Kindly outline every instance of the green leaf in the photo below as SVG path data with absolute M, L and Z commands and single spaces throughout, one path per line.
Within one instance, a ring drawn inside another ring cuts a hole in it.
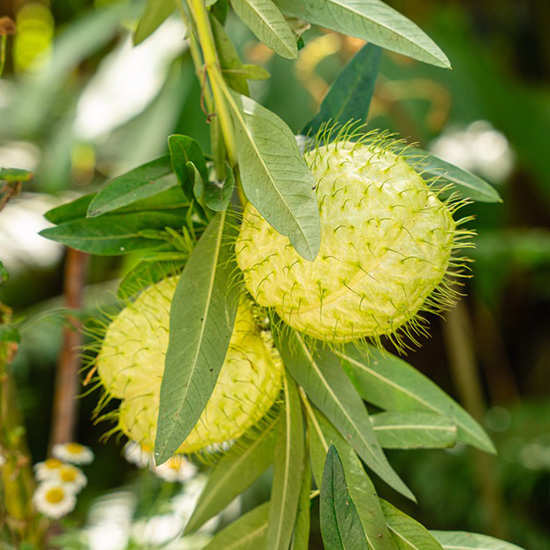
M 234 223 L 229 223 L 226 212 L 215 216 L 192 253 L 177 286 L 171 308 L 169 344 L 166 356 L 164 373 L 161 387 L 159 413 L 155 449 L 155 459 L 157 464 L 163 463 L 170 458 L 195 426 L 211 395 L 226 355 L 233 329 L 238 303 L 238 287 L 229 280 L 237 268 L 230 243 L 235 239 Z
M 161 261 L 157 259 L 153 260 L 142 260 L 131 270 L 125 276 L 119 284 L 117 292 L 118 296 L 122 298 L 130 298 L 143 289 L 165 278 L 178 272 L 185 264 L 185 259 L 182 253 L 179 253 L 180 259 Z
M 222 25 L 215 16 L 211 14 L 210 19 L 218 58 L 225 82 L 235 91 L 246 96 L 250 95 L 247 77 L 244 73 L 244 66 L 230 38 Z
M 0 325 L 0 342 L 12 342 L 19 343 L 21 338 L 20 339 L 20 334 L 18 330 L 12 325 Z
M 376 437 L 365 406 L 353 385 L 343 370 L 339 361 L 330 351 L 326 350 L 314 354 L 296 331 L 286 333 L 283 338 L 278 337 L 278 348 L 286 367 L 300 386 L 302 386 L 313 403 L 324 413 L 370 468 L 387 483 L 402 494 L 414 500 L 414 496 L 392 468 L 385 456 Z
M 365 40 L 379 46 L 440 67 L 450 68 L 450 63 L 448 59 L 438 46 L 415 24 L 389 6 L 379 0 L 274 0 L 284 13 L 333 30 Z
M 193 183 L 193 193 L 195 198 L 204 211 L 208 212 L 205 200 L 205 195 L 206 185 L 199 171 L 193 162 L 188 162 L 186 166 L 190 178 Z
M 304 469 L 303 473 L 302 486 L 300 491 L 296 521 L 290 550 L 309 550 L 310 517 L 311 505 L 310 501 L 311 481 L 311 466 L 307 454 L 304 454 Z
M 228 208 L 233 192 L 235 184 L 235 180 L 233 172 L 228 163 L 226 163 L 226 178 L 222 181 L 207 181 L 204 193 L 204 199 L 207 207 L 216 212 L 220 212 L 225 210 Z
M 320 521 L 322 537 L 326 550 L 369 550 L 355 505 L 349 494 L 342 464 L 338 452 L 332 444 L 328 451 L 324 468 L 320 499 Z
M 82 251 L 99 255 L 118 255 L 137 250 L 155 247 L 159 245 L 159 241 L 143 237 L 141 231 L 151 229 L 163 230 L 167 227 L 179 228 L 184 224 L 186 211 L 174 212 L 144 212 L 124 214 L 107 214 L 98 218 L 89 218 L 79 219 L 48 228 L 40 232 L 41 236 Z
M 206 161 L 200 145 L 193 138 L 183 135 L 171 135 L 168 139 L 168 143 L 170 154 L 171 166 L 178 179 L 184 194 L 189 200 L 193 200 L 193 180 L 190 175 L 187 163 L 191 162 L 200 174 L 203 181 L 208 181 L 208 171 Z
M 490 453 L 495 453 L 494 446 L 481 426 L 461 407 L 430 380 L 404 361 L 385 351 L 382 352 L 373 346 L 369 346 L 367 352 L 362 352 L 354 345 L 348 345 L 334 353 L 342 359 L 344 367 L 363 399 L 383 409 L 391 411 L 406 411 L 414 409 L 434 412 L 450 418 L 456 423 L 458 441 L 468 444 Z
M 148 0 L 143 14 L 141 17 L 134 35 L 134 45 L 138 45 L 151 35 L 174 11 L 176 6 L 174 0 Z
M 13 168 L 0 168 L 0 179 L 9 183 L 27 182 L 32 180 L 34 176 L 32 172 L 25 170 Z
M 486 181 L 472 173 L 447 162 L 428 152 L 416 147 L 404 147 L 404 156 L 407 162 L 411 163 L 418 172 L 420 172 L 423 178 L 432 182 L 434 177 L 439 178 L 432 184 L 437 188 L 441 188 L 450 183 L 455 187 L 450 191 L 455 191 L 465 198 L 480 202 L 492 203 L 503 202 L 497 191 Z
M 287 550 L 290 544 L 300 496 L 300 492 L 303 476 L 303 470 L 305 455 L 305 449 L 303 417 L 298 390 L 294 382 L 289 376 L 285 376 L 283 389 L 285 405 L 283 416 L 284 420 L 281 427 L 279 438 L 276 445 L 268 529 L 266 550 Z
M 0 259 L 0 285 L 1 285 L 8 281 L 9 277 L 9 273 L 8 272 L 5 268 L 3 263 Z
M 297 57 L 298 52 L 295 35 L 282 14 L 272 0 L 231 0 L 231 5 L 237 14 L 256 36 L 259 40 L 275 51 L 278 54 L 283 57 L 292 59 Z
M 389 529 L 398 550 L 442 550 L 441 546 L 425 527 L 384 500 L 380 499 L 381 506 Z
M 373 415 L 370 418 L 381 446 L 388 449 L 415 449 L 446 448 L 453 447 L 457 440 L 457 426 L 451 419 L 432 412 L 412 410 L 400 412 L 386 412 Z
M 281 119 L 271 112 L 249 98 L 234 95 L 229 96 L 236 132 L 239 167 L 244 191 L 247 197 L 260 213 L 279 233 L 288 236 L 292 245 L 306 260 L 313 260 L 319 251 L 321 235 L 319 210 L 314 190 L 315 180 L 299 150 L 293 133 Z
M 214 536 L 214 537 L 202 550 L 258 550 L 266 548 L 266 538 L 268 526 L 269 502 L 252 510 L 235 521 Z
M 86 217 L 89 206 L 97 194 L 98 193 L 89 193 L 91 194 L 86 194 L 68 203 L 63 204 L 48 211 L 44 215 L 47 220 L 57 225 L 71 221 L 84 218 Z
M 136 202 L 158 194 L 177 185 L 177 180 L 173 175 L 169 157 L 165 156 L 138 167 L 112 180 L 100 191 L 92 201 L 88 210 L 88 217 L 92 218 L 129 205 Z
M 322 453 L 323 461 L 331 444 L 335 445 L 342 462 L 349 493 L 355 505 L 370 550 L 397 550 L 386 524 L 386 521 L 374 485 L 366 473 L 362 464 L 354 450 L 344 439 L 330 422 L 318 411 L 314 411 L 309 406 L 308 411 L 308 422 L 310 439 L 317 448 L 317 453 Z M 322 469 L 317 475 L 316 480 L 322 473 Z
M 258 427 L 253 427 L 248 434 L 242 437 L 251 439 L 244 452 L 240 447 L 238 452 L 229 452 L 214 469 L 211 473 L 185 529 L 185 533 L 189 533 L 198 529 L 207 521 L 221 511 L 235 498 L 250 486 L 268 467 L 273 461 L 279 422 L 276 420 L 267 426 L 265 430 L 258 434 Z
M 270 78 L 271 74 L 263 67 L 257 65 L 251 64 L 244 64 L 241 68 L 242 73 L 247 79 L 252 80 L 265 80 Z
M 381 55 L 381 48 L 369 43 L 360 50 L 345 67 L 329 90 L 321 105 L 319 112 L 314 117 L 302 130 L 301 134 L 315 136 L 324 124 L 332 125 L 329 123 L 343 125 L 350 121 L 365 121 L 367 116 L 377 76 L 379 71 Z
M 444 550 L 525 550 L 516 545 L 487 536 L 473 533 L 462 532 L 430 531 L 432 534 L 442 546 Z

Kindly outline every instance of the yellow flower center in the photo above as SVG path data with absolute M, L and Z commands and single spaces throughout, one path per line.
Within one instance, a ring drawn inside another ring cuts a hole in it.
M 73 454 L 77 455 L 82 454 L 83 450 L 83 446 L 77 443 L 67 443 L 66 446 L 67 451 Z
M 60 468 L 61 467 L 63 463 L 59 460 L 55 458 L 50 458 L 46 460 L 44 464 L 47 469 L 51 469 L 51 470 Z
M 48 490 L 45 497 L 47 501 L 48 502 L 52 504 L 56 504 L 62 501 L 65 497 L 65 493 L 63 489 L 59 487 L 55 487 Z
M 63 482 L 67 483 L 71 483 L 75 481 L 77 477 L 77 472 L 71 468 L 66 467 L 61 469 L 60 473 L 60 477 Z

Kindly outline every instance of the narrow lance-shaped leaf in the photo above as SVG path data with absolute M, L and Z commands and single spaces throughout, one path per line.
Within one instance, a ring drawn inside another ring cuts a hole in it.
M 220 213 L 215 216 L 194 250 L 179 281 L 172 303 L 169 341 L 160 395 L 160 405 L 155 448 L 155 459 L 158 465 L 170 458 L 195 426 L 212 393 L 227 352 L 233 329 L 238 303 L 238 295 L 235 285 L 231 284 L 230 277 L 235 268 L 230 242 L 234 239 L 234 227 L 227 219 L 227 213 Z
M 457 427 L 453 420 L 439 414 L 425 411 L 410 410 L 401 412 L 385 412 L 373 415 L 370 418 L 381 446 L 388 449 L 409 449 L 448 448 L 454 446 L 457 440 Z
M 437 540 L 445 550 L 525 550 L 516 545 L 487 536 L 479 534 L 463 532 L 429 531 Z
M 292 59 L 297 57 L 298 52 L 295 35 L 289 25 L 276 5 L 270 0 L 231 0 L 231 4 L 236 13 L 251 30 L 255 34 L 258 39 L 283 57 Z
M 210 475 L 207 483 L 195 507 L 192 515 L 184 532 L 189 533 L 201 527 L 204 523 L 224 509 L 231 501 L 249 487 L 268 467 L 273 462 L 276 437 L 278 433 L 279 422 L 276 420 L 268 425 L 265 430 L 258 434 L 258 427 L 253 427 L 248 435 L 242 436 L 250 438 L 249 446 L 243 451 L 235 452 L 230 451 L 214 469 Z
M 169 157 L 165 156 L 138 167 L 112 180 L 94 197 L 88 209 L 88 217 L 92 218 L 123 207 L 144 199 L 158 194 L 177 185 L 177 180 L 173 174 Z
M 134 35 L 134 45 L 138 45 L 151 35 L 175 10 L 175 0 L 147 0 L 147 3 Z
M 368 41 L 379 46 L 440 67 L 450 68 L 450 63 L 447 57 L 435 43 L 415 24 L 395 10 L 379 0 L 274 0 L 285 14 L 294 16 L 345 34 L 354 36 Z
M 188 167 L 188 163 L 192 163 L 197 170 L 204 181 L 208 181 L 208 172 L 205 158 L 201 148 L 197 142 L 189 136 L 179 135 L 173 135 L 168 138 L 168 144 L 170 155 L 171 166 L 178 179 L 184 194 L 189 200 L 193 200 L 193 179 L 190 174 Z
M 283 389 L 285 406 L 281 430 L 275 452 L 275 457 L 267 539 L 267 550 L 287 550 L 290 544 L 297 511 L 303 474 L 304 458 L 304 430 L 301 404 L 296 385 L 290 376 L 285 375 Z
M 368 546 L 355 505 L 349 494 L 342 463 L 335 446 L 331 445 L 327 453 L 322 482 L 320 500 L 320 521 L 322 537 L 326 550 L 368 550 Z
M 308 348 L 301 335 L 294 331 L 290 332 L 283 337 L 278 337 L 278 347 L 286 367 L 300 386 L 302 386 L 313 403 L 324 413 L 370 468 L 387 483 L 402 494 L 414 500 L 414 496 L 392 468 L 385 456 L 376 437 L 366 409 L 359 395 L 340 365 L 340 361 L 328 350 L 315 354 Z
M 216 534 L 212 540 L 202 550 L 258 550 L 266 548 L 266 539 L 268 524 L 269 506 L 269 502 L 252 510 L 235 521 Z
M 427 529 L 415 520 L 399 510 L 389 503 L 382 499 L 380 499 L 382 509 L 387 522 L 388 527 L 398 550 L 443 550 L 439 543 Z
M 456 166 L 443 160 L 429 152 L 419 148 L 407 146 L 403 148 L 403 153 L 406 160 L 413 165 L 416 170 L 421 173 L 422 177 L 426 180 L 432 182 L 434 187 L 439 188 L 446 187 L 449 183 L 453 183 L 453 188 L 446 192 L 449 194 L 456 191 L 462 197 L 476 201 L 490 203 L 503 202 L 497 191 L 487 182 L 478 176 L 466 170 Z
M 338 432 L 334 426 L 318 411 L 307 406 L 309 432 L 314 452 L 325 457 L 331 444 L 335 445 L 342 462 L 349 493 L 354 502 L 370 550 L 397 550 L 386 524 L 386 521 L 374 485 L 366 473 L 361 462 L 352 448 Z M 319 469 L 319 457 L 312 457 L 315 461 L 315 469 Z M 319 470 L 315 477 L 319 480 Z
M 132 251 L 155 247 L 159 245 L 159 241 L 144 237 L 141 233 L 146 230 L 163 230 L 167 227 L 180 228 L 185 222 L 186 210 L 178 212 L 150 212 L 107 214 L 99 218 L 88 218 L 78 219 L 49 228 L 40 232 L 41 236 L 82 251 L 99 255 L 119 255 L 128 253 Z
M 310 512 L 311 504 L 310 500 L 311 482 L 311 475 L 312 475 L 310 462 L 306 452 L 304 454 L 304 470 L 301 489 L 298 504 L 297 516 L 290 550 L 309 550 L 310 516 Z
M 450 418 L 457 424 L 458 440 L 476 447 L 487 452 L 494 453 L 495 449 L 488 436 L 477 422 L 461 407 L 435 384 L 409 364 L 387 352 L 382 352 L 373 346 L 369 346 L 367 352 L 362 352 L 352 344 L 334 352 L 343 362 L 344 368 L 361 395 L 366 401 L 388 411 L 406 411 L 414 409 L 434 412 Z
M 319 111 L 314 117 L 302 130 L 301 134 L 314 136 L 325 124 L 331 127 L 335 125 L 343 125 L 350 121 L 365 121 L 367 116 L 375 85 L 376 80 L 379 70 L 381 55 L 381 48 L 369 43 L 364 46 L 349 62 L 342 71 L 330 89 L 323 101 Z
M 306 260 L 313 260 L 319 251 L 321 235 L 319 210 L 314 190 L 315 180 L 298 148 L 293 133 L 281 119 L 271 112 L 249 98 L 228 93 L 227 98 L 231 107 L 236 133 L 239 167 L 244 191 L 247 197 L 269 223 L 281 234 L 288 236 L 292 245 Z

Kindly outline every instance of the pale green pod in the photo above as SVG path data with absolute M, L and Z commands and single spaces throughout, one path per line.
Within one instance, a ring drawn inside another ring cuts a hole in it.
M 306 261 L 292 248 L 287 237 L 280 235 L 265 221 L 251 204 L 247 205 L 236 247 L 237 259 L 249 291 L 260 305 L 272 308 L 290 326 L 317 339 L 333 343 L 347 342 L 364 337 L 377 338 L 383 335 L 391 335 L 414 320 L 418 312 L 424 309 L 432 309 L 437 300 L 429 297 L 445 278 L 455 243 L 456 225 L 449 208 L 406 161 L 392 152 L 374 145 L 345 141 L 321 146 L 305 155 L 316 179 L 316 190 L 321 216 L 322 238 L 320 252 L 313 262 Z
M 137 442 L 144 448 L 152 449 L 154 444 L 165 355 L 168 347 L 169 321 L 170 307 L 178 279 L 173 276 L 144 290 L 137 299 L 123 310 L 108 327 L 97 363 L 99 375 L 108 393 L 122 400 L 119 412 L 119 428 L 132 440 Z M 195 427 L 177 451 L 181 453 L 199 452 L 211 446 L 220 446 L 241 436 L 244 432 L 262 419 L 273 405 L 281 389 L 283 368 L 281 360 L 268 334 L 258 328 L 249 301 L 243 298 L 240 303 L 228 351 L 213 393 Z

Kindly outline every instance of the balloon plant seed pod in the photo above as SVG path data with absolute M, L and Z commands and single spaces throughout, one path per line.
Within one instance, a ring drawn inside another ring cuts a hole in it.
M 286 238 L 275 231 L 250 203 L 246 207 L 236 248 L 237 260 L 249 291 L 260 305 L 274 309 L 283 321 L 300 332 L 329 343 L 339 344 L 366 337 L 377 342 L 382 336 L 390 337 L 400 348 L 407 344 L 404 335 L 416 343 L 415 335 L 425 332 L 421 312 L 439 311 L 451 306 L 455 301 L 454 277 L 463 275 L 465 259 L 454 256 L 457 249 L 467 246 L 471 231 L 456 227 L 465 220 L 455 222 L 452 214 L 465 202 L 439 199 L 439 191 L 432 188 L 397 150 L 397 144 L 385 135 L 372 133 L 357 142 L 344 135 L 329 144 L 322 139 L 304 156 L 315 177 L 317 198 L 320 210 L 322 232 L 320 252 L 314 261 L 308 262 L 298 255 Z
M 106 396 L 121 399 L 120 407 L 116 413 L 119 430 L 146 449 L 154 446 L 165 357 L 168 346 L 170 307 L 179 277 L 170 277 L 145 289 L 134 302 L 128 304 L 112 321 L 107 328 L 96 363 L 101 382 L 106 391 Z M 256 322 L 251 302 L 243 296 L 240 302 L 228 351 L 214 390 L 196 426 L 178 449 L 178 453 L 199 453 L 222 449 L 267 415 L 280 393 L 283 368 L 279 355 L 273 347 L 269 333 L 260 329 Z

